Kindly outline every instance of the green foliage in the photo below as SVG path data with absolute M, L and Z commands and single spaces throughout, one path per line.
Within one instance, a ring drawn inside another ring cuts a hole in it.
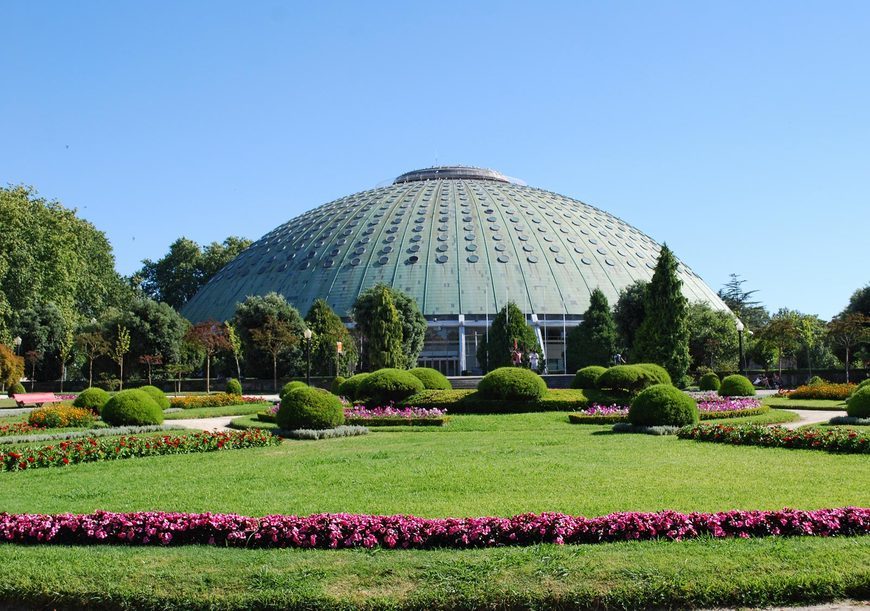
M 119 392 L 111 397 L 105 404 L 101 412 L 101 418 L 106 422 L 114 426 L 129 425 L 140 425 L 161 424 L 163 420 L 163 411 L 155 400 L 145 391 L 138 389 L 132 389 Z
M 763 328 L 769 320 L 769 316 L 761 302 L 752 298 L 758 290 L 744 290 L 743 285 L 747 280 L 741 279 L 739 274 L 732 273 L 728 282 L 718 291 L 718 295 L 729 308 L 733 314 L 743 322 L 747 328 L 754 331 Z
M 13 350 L 0 343 L 0 386 L 11 387 L 17 384 L 24 374 L 24 359 L 14 354 Z
M 718 391 L 721 385 L 721 381 L 718 375 L 713 372 L 708 372 L 701 376 L 699 383 L 699 389 L 702 391 Z
M 370 374 L 360 383 L 357 393 L 358 397 L 366 398 L 370 403 L 382 405 L 387 403 L 400 401 L 417 392 L 424 390 L 424 384 L 419 378 L 406 371 L 393 368 L 384 368 Z
M 672 384 L 672 381 L 667 370 L 659 365 L 652 363 L 635 363 L 633 366 L 642 370 L 648 374 L 653 384 Z
M 232 378 L 227 378 L 225 390 L 226 394 L 241 396 L 243 393 L 242 386 L 239 380 Z
M 279 393 L 279 399 L 283 400 L 284 397 L 292 391 L 299 388 L 305 388 L 309 386 L 305 383 L 297 380 L 295 381 L 290 381 L 284 385 Z
M 606 367 L 595 365 L 591 365 L 578 370 L 571 382 L 571 388 L 585 389 L 598 388 L 597 381 L 601 374 L 603 374 L 607 369 Z
M 656 384 L 642 391 L 632 400 L 629 410 L 628 419 L 631 424 L 638 426 L 683 426 L 699 422 L 699 412 L 695 401 L 690 396 L 669 384 Z
M 827 383 L 824 379 L 819 376 L 815 375 L 814 375 L 807 381 L 807 385 L 810 386 L 822 385 Z
M 869 378 L 860 382 L 855 389 L 855 391 L 866 387 L 870 387 L 870 378 Z
M 18 312 L 14 319 L 12 331 L 23 339 L 18 353 L 24 355 L 32 351 L 38 352 L 41 356 L 36 366 L 36 377 L 40 379 L 60 377 L 61 372 L 59 354 L 62 343 L 68 327 L 62 312 L 55 303 L 48 302 L 36 304 L 24 310 Z M 32 367 L 28 366 L 28 372 Z
M 755 389 L 750 380 L 742 375 L 734 374 L 725 377 L 722 381 L 718 392 L 720 396 L 753 396 L 756 394 Z
M 738 368 L 739 348 L 739 339 L 737 331 L 735 318 L 728 312 L 713 309 L 709 304 L 701 302 L 689 304 L 688 315 L 689 351 L 693 368 L 698 368 L 703 366 L 719 370 L 733 370 Z
M 533 328 L 527 324 L 525 316 L 515 303 L 510 302 L 497 313 L 490 326 L 488 339 L 480 343 L 477 356 L 479 362 L 485 369 L 490 370 L 500 367 L 508 367 L 512 365 L 511 356 L 514 350 L 514 345 L 523 355 L 523 363 L 528 365 L 528 354 L 533 350 L 540 354 L 541 349 Z
M 339 390 L 339 395 L 346 397 L 351 400 L 355 399 L 359 397 L 359 387 L 365 378 L 371 374 L 363 372 L 353 375 L 341 384 Z
M 168 409 L 170 406 L 170 401 L 162 390 L 152 385 L 146 385 L 139 388 L 140 390 L 147 393 L 162 410 Z
M 650 283 L 646 292 L 645 317 L 637 332 L 631 358 L 635 361 L 653 362 L 662 365 L 677 384 L 682 384 L 690 363 L 688 317 L 688 303 L 682 292 L 682 282 L 677 275 L 677 261 L 667 245 L 663 245 Z
M 247 376 L 262 378 L 273 377 L 273 357 L 266 351 L 260 349 L 253 338 L 252 330 L 263 328 L 269 318 L 288 323 L 293 335 L 302 339 L 305 324 L 298 311 L 289 304 L 282 295 L 272 292 L 262 296 L 250 296 L 237 306 L 236 312 L 230 321 L 242 342 L 244 358 L 244 369 Z M 296 344 L 278 354 L 276 363 L 277 367 L 277 378 L 304 374 L 306 365 L 304 340 L 300 339 Z
M 625 351 L 632 352 L 637 331 L 645 317 L 645 308 L 646 292 L 649 282 L 638 280 L 622 290 L 614 307 L 613 316 L 617 329 L 619 346 Z
M 581 323 L 569 331 L 566 341 L 567 347 L 567 367 L 572 368 L 579 368 L 588 365 L 596 365 L 603 366 L 609 364 L 616 351 L 616 343 L 617 339 L 616 326 L 606 297 L 600 289 L 596 288 L 591 294 L 589 307 L 584 314 Z
M 305 318 L 306 326 L 312 331 L 311 348 L 311 354 L 312 374 L 320 376 L 340 375 L 345 376 L 355 369 L 358 358 L 356 345 L 349 331 L 340 318 L 330 307 L 325 300 L 319 298 L 315 300 Z M 337 353 L 337 341 L 342 343 L 342 354 Z
M 366 353 L 362 355 L 364 366 L 372 370 L 384 367 L 393 367 L 409 369 L 415 366 L 424 342 L 427 324 L 415 300 L 403 292 L 383 284 L 379 284 L 361 293 L 354 304 L 351 312 L 359 331 L 366 343 Z M 391 303 L 395 309 L 398 321 L 398 329 L 387 303 Z M 394 347 L 398 337 L 400 348 Z M 388 336 L 382 337 L 385 332 Z
M 650 367 L 645 364 L 633 364 L 631 365 L 618 365 L 608 369 L 600 375 L 597 381 L 598 388 L 622 392 L 630 394 L 635 394 L 646 388 L 655 384 L 669 384 L 671 379 L 663 377 L 661 368 Z
M 9 390 L 9 396 L 16 394 L 23 394 L 27 392 L 23 385 L 19 382 L 12 385 Z
M 870 417 L 870 386 L 865 386 L 857 389 L 847 401 L 847 415 L 851 417 L 862 418 L 866 418 Z
M 346 378 L 342 376 L 337 376 L 332 379 L 332 381 L 330 385 L 330 389 L 333 394 L 340 395 L 340 392 L 342 385 L 346 380 Z
M 436 369 L 423 367 L 418 367 L 410 370 L 409 372 L 420 380 L 424 384 L 424 388 L 428 390 L 438 390 L 451 389 L 452 386 L 448 379 Z
M 546 382 L 536 373 L 528 369 L 516 367 L 501 367 L 486 374 L 478 385 L 478 393 L 485 399 L 533 401 L 542 397 L 547 390 Z
M 276 421 L 279 427 L 287 431 L 299 429 L 329 429 L 334 428 L 344 423 L 344 414 L 342 402 L 334 394 L 322 389 L 306 386 L 291 390 L 282 398 L 280 406 L 276 416 Z
M 97 413 L 101 413 L 103 406 L 107 403 L 110 398 L 109 393 L 102 389 L 96 387 L 92 387 L 85 390 L 77 396 L 73 403 L 74 407 L 87 408 Z

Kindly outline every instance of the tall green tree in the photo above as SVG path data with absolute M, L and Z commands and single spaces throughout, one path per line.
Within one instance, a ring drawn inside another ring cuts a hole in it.
M 387 286 L 380 285 L 373 288 L 371 296 L 366 295 L 365 300 L 367 314 L 364 319 L 354 305 L 354 316 L 365 328 L 366 354 L 369 366 L 372 371 L 383 368 L 402 368 L 407 364 L 403 354 L 402 333 L 402 323 L 391 292 Z M 364 298 L 362 294 L 357 302 Z
M 496 315 L 493 319 L 489 329 L 488 339 L 480 343 L 477 356 L 478 361 L 485 370 L 490 371 L 500 367 L 512 365 L 512 355 L 515 346 L 523 355 L 524 362 L 527 362 L 528 355 L 532 350 L 541 354 L 541 348 L 533 329 L 526 321 L 525 316 L 516 304 L 509 301 Z
M 290 322 L 271 316 L 267 316 L 262 326 L 250 330 L 252 339 L 256 347 L 271 356 L 273 381 L 273 391 L 277 392 L 278 388 L 277 381 L 277 375 L 278 359 L 280 355 L 299 343 L 300 337 L 294 331 Z
M 426 321 L 414 299 L 398 290 L 383 284 L 378 284 L 360 294 L 354 304 L 351 313 L 356 324 L 357 332 L 361 336 L 364 348 L 361 357 L 364 367 L 371 368 L 371 364 L 368 360 L 369 353 L 365 346 L 369 345 L 375 332 L 374 325 L 373 313 L 382 298 L 383 291 L 388 292 L 399 317 L 401 332 L 402 353 L 397 362 L 396 366 L 402 368 L 411 368 L 415 366 L 424 343 L 427 326 Z
M 697 302 L 689 305 L 688 313 L 689 349 L 692 368 L 697 369 L 702 366 L 717 370 L 738 370 L 739 348 L 739 340 L 734 316 L 725 311 L 715 310 L 706 303 Z
M 849 382 L 850 357 L 855 348 L 865 342 L 870 341 L 870 317 L 860 313 L 846 313 L 835 317 L 828 325 L 828 333 L 831 341 L 843 347 L 845 351 L 846 381 Z
M 616 326 L 618 335 L 617 340 L 621 352 L 631 355 L 637 331 L 644 319 L 645 315 L 646 292 L 649 282 L 638 280 L 622 290 L 614 308 L 613 316 Z
M 294 335 L 302 337 L 305 324 L 298 311 L 280 294 L 272 292 L 262 296 L 250 296 L 237 306 L 234 316 L 230 321 L 242 342 L 242 365 L 247 376 L 262 378 L 267 378 L 273 375 L 273 364 L 269 354 L 259 349 L 253 339 L 251 329 L 262 328 L 269 317 L 288 323 Z M 281 353 L 277 361 L 277 376 L 280 377 L 303 374 L 305 370 L 304 345 L 300 342 Z
M 646 292 L 645 317 L 637 332 L 632 357 L 633 362 L 650 362 L 661 365 L 667 370 L 675 384 L 684 384 L 690 362 L 688 322 L 688 302 L 682 293 L 682 282 L 677 275 L 677 261 L 670 249 L 664 244 L 659 255 L 653 275 Z
M 600 289 L 596 288 L 591 294 L 589 307 L 584 314 L 581 323 L 569 332 L 566 340 L 567 348 L 567 365 L 569 371 L 581 368 L 588 365 L 600 365 L 605 366 L 610 363 L 615 352 L 617 339 L 616 326 L 606 297 Z
M 311 352 L 312 372 L 316 375 L 332 375 L 349 376 L 355 369 L 358 358 L 355 343 L 349 331 L 340 318 L 332 309 L 324 299 L 315 300 L 305 318 L 307 326 L 313 332 Z M 342 343 L 342 355 L 337 354 L 337 341 Z
M 53 301 L 35 304 L 18 312 L 14 319 L 12 330 L 14 334 L 22 338 L 20 353 L 35 352 L 40 353 L 40 358 L 30 364 L 35 363 L 36 368 L 35 372 L 39 379 L 57 379 L 61 376 L 62 366 L 60 360 L 60 355 L 68 328 L 62 312 Z
M 800 313 L 782 307 L 770 319 L 768 323 L 758 333 L 760 339 L 768 343 L 776 349 L 779 374 L 781 375 L 783 366 L 783 360 L 796 357 L 801 345 Z
M 206 364 L 206 393 L 210 392 L 211 362 L 215 355 L 230 348 L 225 327 L 223 324 L 213 320 L 208 320 L 193 325 L 187 332 L 185 338 L 188 342 L 199 348 L 205 354 Z

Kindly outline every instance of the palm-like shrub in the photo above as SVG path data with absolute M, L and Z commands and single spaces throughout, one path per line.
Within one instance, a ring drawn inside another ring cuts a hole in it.
M 683 426 L 699 422 L 699 412 L 695 401 L 688 395 L 670 384 L 656 384 L 642 391 L 633 400 L 629 409 L 628 419 L 631 424 L 638 426 Z
M 448 379 L 439 371 L 433 368 L 421 367 L 417 367 L 408 371 L 423 383 L 426 390 L 451 390 L 452 386 Z
M 226 382 L 226 386 L 225 390 L 226 394 L 241 396 L 243 392 L 241 384 L 239 380 L 233 378 L 229 378 Z
M 478 385 L 477 389 L 479 394 L 485 399 L 504 400 L 533 401 L 543 396 L 547 389 L 545 381 L 536 373 L 528 369 L 515 367 L 503 367 L 494 370 L 485 375 Z
M 296 389 L 308 387 L 308 385 L 303 382 L 299 381 L 291 381 L 284 385 L 279 393 L 279 399 L 282 401 L 286 394 Z
M 149 395 L 162 410 L 170 408 L 170 401 L 162 390 L 152 385 L 148 385 L 138 388 Z
M 103 407 L 110 398 L 110 394 L 106 391 L 97 387 L 90 387 L 79 394 L 73 402 L 73 406 L 81 408 L 89 409 L 96 413 L 100 413 Z
M 283 430 L 312 429 L 320 430 L 334 428 L 344 423 L 344 413 L 343 406 L 338 397 L 326 390 L 303 385 L 289 391 L 282 399 L 276 417 L 276 422 Z
M 870 383 L 855 391 L 847 401 L 847 415 L 851 417 L 862 418 L 870 418 Z
M 339 388 L 339 394 L 352 400 L 358 397 L 359 387 L 363 381 L 371 374 L 367 373 L 359 373 L 352 376 L 343 382 L 341 384 Z
M 718 375 L 713 372 L 709 372 L 700 377 L 699 384 L 699 389 L 702 391 L 718 391 L 721 385 L 721 381 Z
M 140 389 L 123 390 L 111 397 L 102 408 L 101 416 L 104 421 L 114 426 L 131 425 L 144 425 L 161 424 L 163 420 L 163 411 L 151 396 L 146 392 Z
M 738 374 L 734 374 L 725 377 L 722 381 L 717 393 L 721 396 L 754 396 L 756 393 L 755 389 L 750 380 L 744 376 Z
M 576 373 L 571 383 L 571 388 L 584 389 L 592 389 L 597 388 L 597 380 L 607 369 L 606 367 L 595 365 L 580 368 Z
M 372 403 L 381 404 L 400 401 L 417 392 L 424 390 L 424 384 L 420 379 L 407 371 L 391 368 L 384 368 L 369 374 L 358 387 L 357 398 L 364 398 Z

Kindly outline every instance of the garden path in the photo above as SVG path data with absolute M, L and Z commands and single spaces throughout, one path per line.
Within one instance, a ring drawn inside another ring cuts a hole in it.
M 782 426 L 789 429 L 795 429 L 799 427 L 811 424 L 822 424 L 826 423 L 832 418 L 840 416 L 847 416 L 846 411 L 812 410 L 789 409 L 787 410 L 797 414 L 800 418 L 800 420 L 793 422 L 783 424 Z
M 173 420 L 165 422 L 189 429 L 196 429 L 201 430 L 225 432 L 233 430 L 227 426 L 233 418 L 237 418 L 239 416 L 226 416 L 222 417 Z

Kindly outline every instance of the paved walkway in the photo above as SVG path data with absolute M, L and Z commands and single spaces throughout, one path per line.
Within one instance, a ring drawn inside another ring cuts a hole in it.
M 189 429 L 194 429 L 212 431 L 219 431 L 224 432 L 234 430 L 227 427 L 234 418 L 242 417 L 237 415 L 235 416 L 228 416 L 208 418 L 173 420 L 165 420 L 165 424 L 177 425 Z
M 814 410 L 787 409 L 799 415 L 800 420 L 793 422 L 783 424 L 784 428 L 794 429 L 811 424 L 827 423 L 831 418 L 848 415 L 845 410 L 840 411 Z

